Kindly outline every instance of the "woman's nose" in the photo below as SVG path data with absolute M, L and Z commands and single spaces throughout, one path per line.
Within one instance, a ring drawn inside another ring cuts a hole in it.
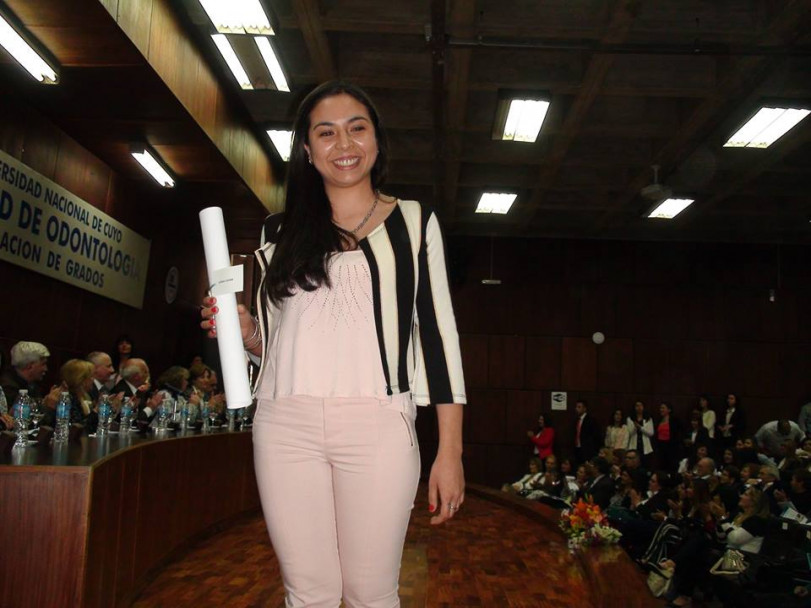
M 343 149 L 348 148 L 351 144 L 351 138 L 348 132 L 343 130 L 339 132 L 338 141 L 338 147 Z

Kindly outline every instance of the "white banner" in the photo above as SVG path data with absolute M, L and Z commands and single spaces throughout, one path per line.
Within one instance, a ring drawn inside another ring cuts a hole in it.
M 142 308 L 150 250 L 150 242 L 103 212 L 0 150 L 0 259 L 137 308 Z

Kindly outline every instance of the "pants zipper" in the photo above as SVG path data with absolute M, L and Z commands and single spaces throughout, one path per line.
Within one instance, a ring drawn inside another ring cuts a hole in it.
M 410 446 L 413 447 L 414 443 L 409 423 L 404 413 L 402 411 L 401 413 L 401 417 L 403 420 L 405 424 L 409 440 Z

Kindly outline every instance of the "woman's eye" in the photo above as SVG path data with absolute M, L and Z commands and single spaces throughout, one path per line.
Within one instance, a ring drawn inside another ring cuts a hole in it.
M 352 128 L 353 133 L 354 132 L 360 132 L 365 130 L 365 126 L 361 125 L 359 125 Z
M 319 132 L 318 136 L 321 137 L 331 136 L 333 133 L 333 132 L 329 130 L 327 130 Z

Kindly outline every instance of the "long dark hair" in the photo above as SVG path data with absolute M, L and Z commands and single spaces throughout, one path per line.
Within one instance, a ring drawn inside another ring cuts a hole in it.
M 320 85 L 307 95 L 299 106 L 293 129 L 292 147 L 288 166 L 284 218 L 276 239 L 277 245 L 267 272 L 266 285 L 268 296 L 274 304 L 291 295 L 296 286 L 306 291 L 311 291 L 323 285 L 330 286 L 327 268 L 328 258 L 333 253 L 356 247 L 357 241 L 352 234 L 335 225 L 332 220 L 332 211 L 321 176 L 313 165 L 309 163 L 305 144 L 309 144 L 310 114 L 317 104 L 325 98 L 343 94 L 351 96 L 366 107 L 374 129 L 377 142 L 378 154 L 371 172 L 371 188 L 376 191 L 383 185 L 387 173 L 388 157 L 388 142 L 377 111 L 368 95 L 359 87 L 343 81 L 331 81 Z

